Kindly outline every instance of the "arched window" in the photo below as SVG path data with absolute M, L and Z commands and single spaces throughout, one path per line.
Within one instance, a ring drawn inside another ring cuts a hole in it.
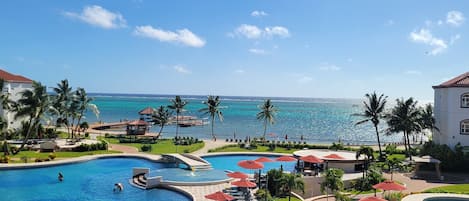
M 461 121 L 460 126 L 460 131 L 461 129 L 460 133 L 463 134 L 469 135 L 469 119 L 464 119 L 466 120 Z
M 464 93 L 466 94 L 462 94 L 461 97 L 461 107 L 468 108 L 469 106 L 469 93 Z

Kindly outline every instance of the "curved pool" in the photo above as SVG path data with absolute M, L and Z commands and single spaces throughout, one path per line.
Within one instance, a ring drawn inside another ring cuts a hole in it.
M 238 171 L 246 173 L 250 173 L 252 174 L 254 170 L 245 169 L 237 165 L 238 162 L 242 160 L 254 160 L 260 157 L 266 157 L 274 160 L 280 156 L 260 154 L 249 155 L 245 154 L 237 154 L 233 155 L 215 155 L 203 156 L 202 158 L 211 163 L 212 167 L 215 169 L 221 170 Z M 284 170 L 287 171 L 293 172 L 296 162 L 265 162 L 262 170 L 263 172 L 267 171 L 271 169 L 279 169 L 282 164 Z
M 216 169 L 208 170 L 202 170 L 192 171 L 184 169 L 178 168 L 162 168 L 164 169 L 151 170 L 149 176 L 150 177 L 158 176 L 162 176 L 163 181 L 176 182 L 187 182 L 191 183 L 196 182 L 212 182 L 224 180 L 229 179 L 229 178 L 224 171 Z
M 137 167 L 147 167 L 153 170 L 165 168 L 174 165 L 152 162 L 144 159 L 130 158 L 105 158 L 79 163 L 55 166 L 44 168 L 9 170 L 0 170 L 0 200 L 42 201 L 71 201 L 84 200 L 107 201 L 116 200 L 137 201 L 146 200 L 155 201 L 160 200 L 183 201 L 188 201 L 192 199 L 181 193 L 165 189 L 142 190 L 131 186 L 128 182 L 132 174 L 132 168 Z M 119 182 L 124 185 L 124 191 L 117 193 L 113 192 L 114 184 Z M 59 182 L 57 177 L 59 171 L 64 175 L 64 182 Z

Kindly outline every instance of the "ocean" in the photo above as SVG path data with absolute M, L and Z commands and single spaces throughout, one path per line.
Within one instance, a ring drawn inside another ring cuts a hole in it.
M 279 110 L 273 125 L 268 125 L 266 139 L 284 141 L 286 136 L 290 141 L 300 141 L 301 137 L 309 143 L 328 143 L 341 141 L 345 143 L 358 144 L 376 144 L 376 135 L 371 122 L 356 126 L 355 123 L 362 118 L 352 114 L 360 113 L 362 108 L 362 101 L 358 99 L 298 98 L 281 98 L 271 97 L 272 102 Z M 215 119 L 214 131 L 218 140 L 235 137 L 244 140 L 248 135 L 252 138 L 263 136 L 263 121 L 256 120 L 256 114 L 260 111 L 258 107 L 267 97 L 255 97 L 221 96 L 221 103 L 224 122 Z M 92 93 L 88 95 L 94 98 L 93 103 L 97 105 L 100 111 L 99 120 L 89 111 L 86 116 L 86 121 L 91 122 L 101 121 L 106 122 L 119 122 L 117 121 L 139 119 L 139 111 L 149 106 L 156 108 L 161 105 L 166 106 L 170 104 L 170 99 L 174 99 L 175 95 L 110 94 Z M 181 98 L 189 102 L 186 106 L 183 115 L 197 116 L 201 119 L 208 118 L 198 111 L 205 106 L 202 101 L 206 100 L 207 96 L 182 95 Z M 209 124 L 202 126 L 180 127 L 179 132 L 180 136 L 190 136 L 203 139 L 211 139 L 211 128 Z M 169 125 L 164 128 L 162 136 L 168 138 L 175 136 L 175 125 Z M 381 135 L 381 142 L 395 142 L 401 139 L 401 135 L 387 136 Z M 151 132 L 158 132 L 160 127 L 156 125 L 151 128 Z M 384 128 L 384 121 L 379 125 Z

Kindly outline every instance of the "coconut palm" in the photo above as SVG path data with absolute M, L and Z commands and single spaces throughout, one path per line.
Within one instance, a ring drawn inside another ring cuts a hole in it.
M 397 104 L 391 111 L 387 118 L 388 129 L 387 130 L 387 134 L 398 133 L 403 133 L 404 137 L 404 143 L 406 152 L 408 156 L 412 159 L 410 151 L 411 150 L 409 134 L 416 133 L 421 131 L 422 129 L 420 122 L 420 111 L 417 107 L 417 101 L 414 101 L 413 98 L 408 98 L 407 100 L 401 99 L 396 100 Z
M 426 107 L 421 108 L 420 111 L 420 125 L 422 129 L 423 130 L 427 130 L 431 132 L 435 131 L 439 132 L 439 128 L 435 126 L 435 121 L 433 113 L 433 106 L 430 104 L 428 104 L 424 106 Z M 422 136 L 423 138 L 423 135 Z M 422 143 L 422 140 L 421 141 Z
M 283 174 L 283 175 L 280 180 L 280 185 L 281 185 L 283 190 L 288 193 L 288 200 L 290 201 L 291 197 L 291 191 L 294 190 L 301 190 L 304 194 L 304 182 L 300 174 Z
M 160 106 L 155 112 L 154 110 L 152 117 L 154 123 L 155 121 L 155 124 L 159 124 L 160 126 L 159 136 L 160 134 L 161 136 L 164 127 L 169 121 L 170 116 L 171 118 L 172 113 L 167 109 L 163 106 Z
M 367 101 L 363 101 L 364 109 L 363 113 L 359 114 L 355 114 L 355 115 L 363 117 L 364 119 L 360 121 L 356 122 L 356 125 L 362 124 L 366 122 L 372 122 L 373 125 L 375 129 L 378 145 L 380 157 L 381 160 L 382 156 L 382 153 L 379 135 L 379 131 L 378 126 L 380 122 L 380 121 L 384 116 L 385 106 L 387 101 L 387 97 L 382 94 L 378 96 L 375 91 L 373 93 L 365 95 Z
M 12 153 L 17 154 L 24 146 L 32 133 L 38 129 L 42 117 L 50 108 L 50 104 L 49 97 L 46 91 L 46 87 L 38 82 L 33 82 L 32 86 L 32 90 L 28 89 L 20 93 L 21 97 L 17 102 L 16 113 L 15 118 L 23 117 L 27 117 L 27 127 L 25 135 L 21 145 L 17 150 Z
M 363 156 L 364 154 L 365 158 L 363 166 L 363 178 L 365 178 L 365 174 L 368 169 L 370 163 L 374 160 L 374 156 L 373 154 L 374 152 L 372 148 L 368 146 L 361 146 L 359 150 L 357 150 L 356 155 L 356 159 L 359 159 L 362 154 Z
M 86 117 L 84 116 L 85 112 L 89 109 L 95 114 L 97 119 L 99 119 L 99 116 L 100 112 L 98 108 L 95 104 L 92 104 L 93 98 L 88 97 L 86 91 L 82 88 L 78 88 L 75 92 L 73 97 L 72 106 L 70 107 L 70 111 L 73 115 L 72 116 L 72 128 L 73 128 L 77 125 L 77 126 L 81 125 L 81 120 Z M 75 128 L 72 131 L 72 137 L 74 136 L 74 132 Z M 75 123 L 75 118 L 76 119 L 76 125 Z
M 330 168 L 326 170 L 325 177 L 320 187 L 322 192 L 328 194 L 328 190 L 335 194 L 340 191 L 343 190 L 344 184 L 342 180 L 342 177 L 344 173 L 344 171 L 340 169 L 332 168 Z
M 67 79 L 64 79 L 59 82 L 56 87 L 53 88 L 53 91 L 56 93 L 54 97 L 53 102 L 52 104 L 55 109 L 57 113 L 57 124 L 62 125 L 64 125 L 67 129 L 68 133 L 71 135 L 70 129 L 69 116 L 71 115 L 70 106 L 71 106 L 73 93 L 72 92 L 72 87 L 69 86 L 69 83 Z
M 208 96 L 207 101 L 202 102 L 208 107 L 200 109 L 199 112 L 204 112 L 204 116 L 205 115 L 209 114 L 211 119 L 211 131 L 212 137 L 215 141 L 216 139 L 214 132 L 215 117 L 218 117 L 219 121 L 223 121 L 223 115 L 221 111 L 220 104 L 221 102 L 219 96 L 214 97 L 212 96 Z
M 179 115 L 184 111 L 184 107 L 188 104 L 188 102 L 181 99 L 180 96 L 176 96 L 175 99 L 172 99 L 170 100 L 172 104 L 167 106 L 169 108 L 175 111 L 176 113 L 176 138 L 178 138 L 178 134 L 179 120 Z
M 276 107 L 272 104 L 270 99 L 266 99 L 268 100 L 265 100 L 264 104 L 258 106 L 261 111 L 257 113 L 256 118 L 264 122 L 264 127 L 263 140 L 265 140 L 266 131 L 268 123 L 270 124 L 274 124 L 275 120 L 275 116 L 278 110 L 277 107 Z
M 12 102 L 9 98 L 9 94 L 3 92 L 4 84 L 4 80 L 2 79 L 0 79 L 0 95 L 1 109 L 5 112 L 3 113 L 7 113 L 6 111 L 10 110 L 11 108 Z M 7 138 L 7 134 L 8 134 L 6 130 L 8 127 L 8 123 L 9 121 L 5 115 L 5 117 L 1 116 L 0 117 L 0 131 L 3 135 L 3 141 L 4 139 L 3 145 L 3 149 L 4 155 L 9 155 L 8 148 Z

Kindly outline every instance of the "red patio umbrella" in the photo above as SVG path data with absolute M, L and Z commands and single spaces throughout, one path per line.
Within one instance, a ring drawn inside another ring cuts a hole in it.
M 330 154 L 326 156 L 324 156 L 324 158 L 331 159 L 345 159 L 345 158 L 337 154 Z
M 265 166 L 261 163 L 253 160 L 243 160 L 239 162 L 238 161 L 238 166 L 242 167 L 246 169 L 261 169 Z
M 244 173 L 240 172 L 231 172 L 233 173 L 228 173 L 227 176 L 231 178 L 236 178 L 243 179 L 248 178 L 248 175 Z
M 323 160 L 322 160 L 315 156 L 311 155 L 306 155 L 308 156 L 304 156 L 300 157 L 300 160 L 302 160 L 306 162 L 313 163 L 323 163 Z
M 388 180 L 374 185 L 373 186 L 374 189 L 388 190 L 392 190 L 401 191 L 406 189 L 406 187 L 399 184 L 393 181 Z
M 245 179 L 240 179 L 242 180 L 232 182 L 231 184 L 239 187 L 246 187 L 250 188 L 252 187 L 256 187 L 256 183 L 252 182 L 249 181 Z
M 218 201 L 228 201 L 235 200 L 233 199 L 235 198 L 230 195 L 224 193 L 220 191 L 207 195 L 205 195 L 205 198 Z
M 360 201 L 387 201 L 387 200 L 380 198 L 372 196 L 368 196 L 370 197 L 364 197 L 359 200 Z
M 290 162 L 296 161 L 297 159 L 291 156 L 281 156 L 277 158 L 276 157 L 275 161 Z
M 260 157 L 256 159 L 255 160 L 255 161 L 263 163 L 264 162 L 273 162 L 273 160 L 269 158 L 265 157 Z

